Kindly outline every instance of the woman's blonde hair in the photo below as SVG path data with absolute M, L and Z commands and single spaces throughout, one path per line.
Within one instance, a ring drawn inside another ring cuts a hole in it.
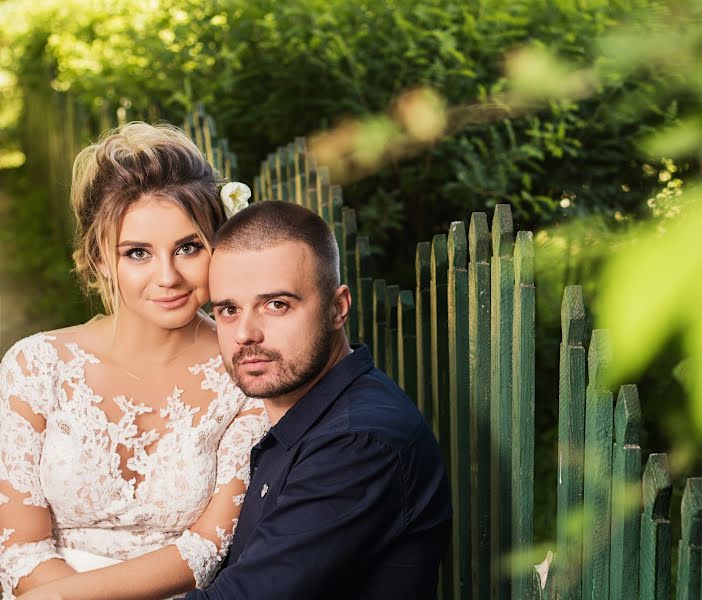
M 215 233 L 226 219 L 219 195 L 217 175 L 194 143 L 177 127 L 166 124 L 151 125 L 141 122 L 132 122 L 103 135 L 100 140 L 81 151 L 75 159 L 72 176 L 71 205 L 76 218 L 77 230 L 74 253 L 75 269 L 86 291 L 97 290 L 107 313 L 112 314 L 118 310 L 119 290 L 116 274 L 118 232 L 124 215 L 129 206 L 145 196 L 170 200 L 183 209 L 192 220 L 196 230 L 209 250 Z

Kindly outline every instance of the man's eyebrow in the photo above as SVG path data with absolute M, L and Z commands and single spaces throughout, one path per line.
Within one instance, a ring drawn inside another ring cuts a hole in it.
M 300 301 L 303 299 L 299 294 L 286 290 L 278 290 L 272 292 L 260 294 L 259 293 L 256 297 L 259 302 L 270 300 L 274 298 L 285 297 Z
M 300 301 L 303 299 L 300 295 L 290 291 L 284 290 L 278 290 L 276 291 L 259 294 L 255 297 L 257 302 L 264 302 L 276 298 L 289 298 Z M 211 300 L 210 303 L 212 307 L 232 306 L 237 304 L 234 300 L 227 298 L 220 300 Z
M 152 243 L 130 240 L 124 240 L 118 244 L 118 247 L 133 246 L 148 248 L 152 247 Z M 179 239 L 174 242 L 174 247 L 179 246 L 186 243 L 192 242 L 200 238 L 197 233 L 193 233 Z
M 226 298 L 222 300 L 216 300 L 218 301 L 212 300 L 210 301 L 210 305 L 213 307 L 218 307 L 235 305 L 233 301 L 227 298 Z

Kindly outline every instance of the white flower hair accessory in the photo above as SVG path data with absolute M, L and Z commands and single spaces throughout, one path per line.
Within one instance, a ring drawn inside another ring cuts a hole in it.
M 230 182 L 223 186 L 220 192 L 220 196 L 222 201 L 226 217 L 229 218 L 244 208 L 248 207 L 248 200 L 251 196 L 251 191 L 248 186 L 240 182 Z

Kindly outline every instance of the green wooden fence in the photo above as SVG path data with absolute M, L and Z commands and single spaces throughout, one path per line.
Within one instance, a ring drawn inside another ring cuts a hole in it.
M 254 181 L 254 201 L 275 200 L 295 202 L 314 210 L 327 221 L 339 243 L 342 280 L 351 288 L 355 302 L 347 327 L 350 341 L 369 345 L 376 363 L 413 398 L 436 434 L 450 474 L 454 515 L 450 548 L 439 575 L 441 599 L 550 599 L 577 600 L 670 599 L 672 590 L 670 504 L 672 486 L 666 454 L 651 454 L 642 472 L 640 441 L 641 416 L 636 385 L 623 385 L 616 398 L 604 383 L 603 373 L 611 359 L 606 330 L 586 331 L 582 288 L 569 285 L 563 294 L 559 397 L 558 473 L 554 488 L 557 499 L 555 554 L 544 578 L 533 565 L 545 559 L 533 553 L 534 500 L 535 318 L 534 251 L 531 232 L 515 232 L 509 205 L 497 205 L 490 226 L 486 213 L 473 213 L 468 220 L 452 222 L 448 232 L 416 244 L 416 288 L 402 290 L 372 269 L 368 239 L 358 235 L 355 211 L 343 206 L 342 189 L 330 181 L 329 172 L 307 153 L 305 140 L 300 138 L 268 155 Z M 702 562 L 702 479 L 689 479 L 682 504 L 682 536 L 678 548 L 677 598 L 699 599 Z M 212 121 L 201 116 L 194 120 L 207 129 Z M 211 132 L 194 135 L 199 140 L 215 139 Z
M 567 286 L 563 295 L 559 387 L 558 472 L 554 487 L 557 500 L 555 556 L 544 578 L 533 565 L 544 558 L 533 553 L 535 329 L 534 251 L 531 232 L 514 232 L 509 205 L 497 206 L 489 228 L 487 214 L 477 213 L 451 224 L 448 232 L 417 244 L 415 289 L 401 289 L 373 270 L 368 238 L 358 235 L 355 211 L 343 206 L 342 189 L 330 183 L 329 172 L 307 153 L 302 137 L 268 155 L 254 181 L 254 200 L 286 200 L 316 210 L 329 224 L 339 244 L 342 280 L 351 288 L 355 305 L 347 325 L 350 341 L 368 344 L 378 365 L 399 383 L 415 401 L 438 438 L 450 473 L 454 516 L 450 549 L 440 572 L 441 600 L 478 599 L 671 599 L 671 556 L 678 552 L 677 600 L 701 600 L 702 540 L 702 479 L 688 479 L 681 507 L 682 536 L 674 550 L 670 522 L 672 484 L 666 454 L 650 454 L 642 473 L 640 439 L 641 418 L 636 386 L 623 386 L 615 399 L 601 377 L 610 357 L 606 331 L 587 332 L 581 287 Z M 49 157 L 28 152 L 29 168 L 50 166 L 52 182 L 66 183 L 69 174 L 61 157 L 74 155 L 87 130 L 75 117 L 79 108 L 56 98 L 52 114 L 60 135 L 52 143 L 47 126 L 37 139 L 47 138 Z M 224 177 L 237 178 L 236 160 L 225 140 L 217 136 L 213 121 L 200 106 L 185 118 L 184 128 Z M 115 124 L 93 116 L 93 132 Z M 67 186 L 54 210 L 65 212 Z

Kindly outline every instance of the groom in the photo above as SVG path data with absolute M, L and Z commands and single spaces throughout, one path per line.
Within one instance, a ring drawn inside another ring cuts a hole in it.
M 251 451 L 251 480 L 227 561 L 211 587 L 187 594 L 187 600 L 349 599 L 386 600 L 393 598 L 424 600 L 435 598 L 439 563 L 447 545 L 451 512 L 448 483 L 439 448 L 422 416 L 407 397 L 388 377 L 374 367 L 367 347 L 351 349 L 343 329 L 352 303 L 348 287 L 339 282 L 338 247 L 326 223 L 314 213 L 293 203 L 268 201 L 254 204 L 232 217 L 217 234 L 210 270 L 210 288 L 221 350 L 231 377 L 248 396 L 263 398 L 273 428 Z

